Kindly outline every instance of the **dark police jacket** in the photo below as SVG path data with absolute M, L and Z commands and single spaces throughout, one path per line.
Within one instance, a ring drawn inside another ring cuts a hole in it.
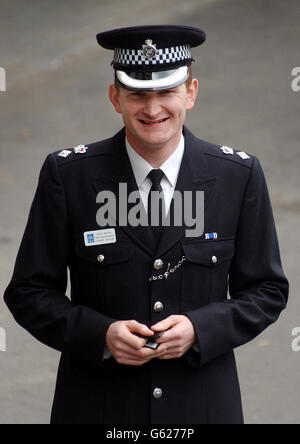
M 116 243 L 86 247 L 83 233 L 100 229 L 96 221 L 97 209 L 96 196 L 100 191 L 111 190 L 118 196 L 119 183 L 128 183 L 128 193 L 138 189 L 126 150 L 124 129 L 110 139 L 89 145 L 86 152 L 60 157 L 57 152 L 49 155 L 42 168 L 38 187 L 17 259 L 12 280 L 5 293 L 5 300 L 17 322 L 43 343 L 62 352 L 52 413 L 52 423 L 179 424 L 215 424 L 243 422 L 240 392 L 233 349 L 251 340 L 277 319 L 287 302 L 288 284 L 282 269 L 278 244 L 266 183 L 258 160 L 254 157 L 243 159 L 235 152 L 227 154 L 217 146 L 198 139 L 185 128 L 185 151 L 176 187 L 179 191 L 205 191 L 205 218 L 203 235 L 195 238 L 185 236 L 185 226 L 166 226 L 157 249 L 148 227 L 121 226 L 115 222 Z M 133 319 L 150 326 L 172 314 L 185 314 L 193 323 L 200 349 L 200 354 L 192 348 L 179 359 L 163 360 L 155 359 L 139 367 L 118 364 L 114 358 L 103 360 L 106 332 L 112 321 Z M 150 277 L 165 273 L 168 263 L 173 268 L 185 256 L 185 261 L 166 278 L 149 281 Z M 69 268 L 71 283 L 71 300 L 65 295 Z M 155 259 L 161 259 L 164 265 L 159 271 L 154 268 Z M 152 395 L 155 388 L 161 388 L 162 396 L 158 399 Z M 206 239 L 205 233 L 217 233 L 217 239 Z M 157 311 L 153 308 L 158 301 L 163 304 L 163 311 Z

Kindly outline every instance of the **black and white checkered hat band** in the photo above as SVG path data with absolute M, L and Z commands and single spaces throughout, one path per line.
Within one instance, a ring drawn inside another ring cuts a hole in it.
M 133 65 L 157 65 L 180 62 L 186 60 L 192 60 L 191 48 L 188 44 L 184 46 L 179 46 L 168 48 L 158 49 L 156 54 L 153 58 L 149 58 L 144 55 L 143 50 L 120 49 L 118 48 L 115 49 L 113 64 L 130 66 Z

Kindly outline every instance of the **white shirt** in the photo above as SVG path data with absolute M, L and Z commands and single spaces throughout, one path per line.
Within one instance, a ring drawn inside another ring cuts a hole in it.
M 165 202 L 166 216 L 169 210 L 176 185 L 182 160 L 184 152 L 184 136 L 182 135 L 179 145 L 169 158 L 159 167 L 165 173 L 161 181 L 161 185 L 164 195 Z M 148 198 L 152 183 L 149 177 L 147 177 L 149 173 L 153 168 L 150 164 L 133 149 L 126 138 L 126 147 L 136 181 L 146 213 L 148 210 Z

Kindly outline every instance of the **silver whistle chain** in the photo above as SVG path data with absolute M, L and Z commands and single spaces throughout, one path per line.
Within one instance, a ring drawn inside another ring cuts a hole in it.
M 156 276 L 152 276 L 149 278 L 149 282 L 158 280 L 162 280 L 164 278 L 168 279 L 169 274 L 174 273 L 183 263 L 186 259 L 185 255 L 184 257 L 183 255 L 180 261 L 173 267 L 175 268 L 170 268 L 170 263 L 168 263 L 167 271 L 164 273 L 160 275 Z

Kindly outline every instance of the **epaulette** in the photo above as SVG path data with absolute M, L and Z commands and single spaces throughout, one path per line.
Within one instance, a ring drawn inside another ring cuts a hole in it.
M 250 155 L 243 151 L 226 146 L 214 145 L 208 150 L 207 150 L 205 154 L 206 154 L 220 158 L 223 158 L 246 166 L 251 167 L 252 161 L 249 161 L 254 157 Z
M 74 154 L 78 154 L 82 155 L 86 153 L 88 149 L 88 147 L 84 145 L 79 145 L 75 147 L 74 147 L 71 149 L 64 149 L 55 153 L 58 156 L 64 158 L 66 158 L 73 153 Z
M 242 160 L 246 160 L 251 158 L 248 154 L 243 151 L 233 150 L 235 149 L 225 146 L 221 146 L 220 149 L 223 153 L 225 155 L 238 155 Z

